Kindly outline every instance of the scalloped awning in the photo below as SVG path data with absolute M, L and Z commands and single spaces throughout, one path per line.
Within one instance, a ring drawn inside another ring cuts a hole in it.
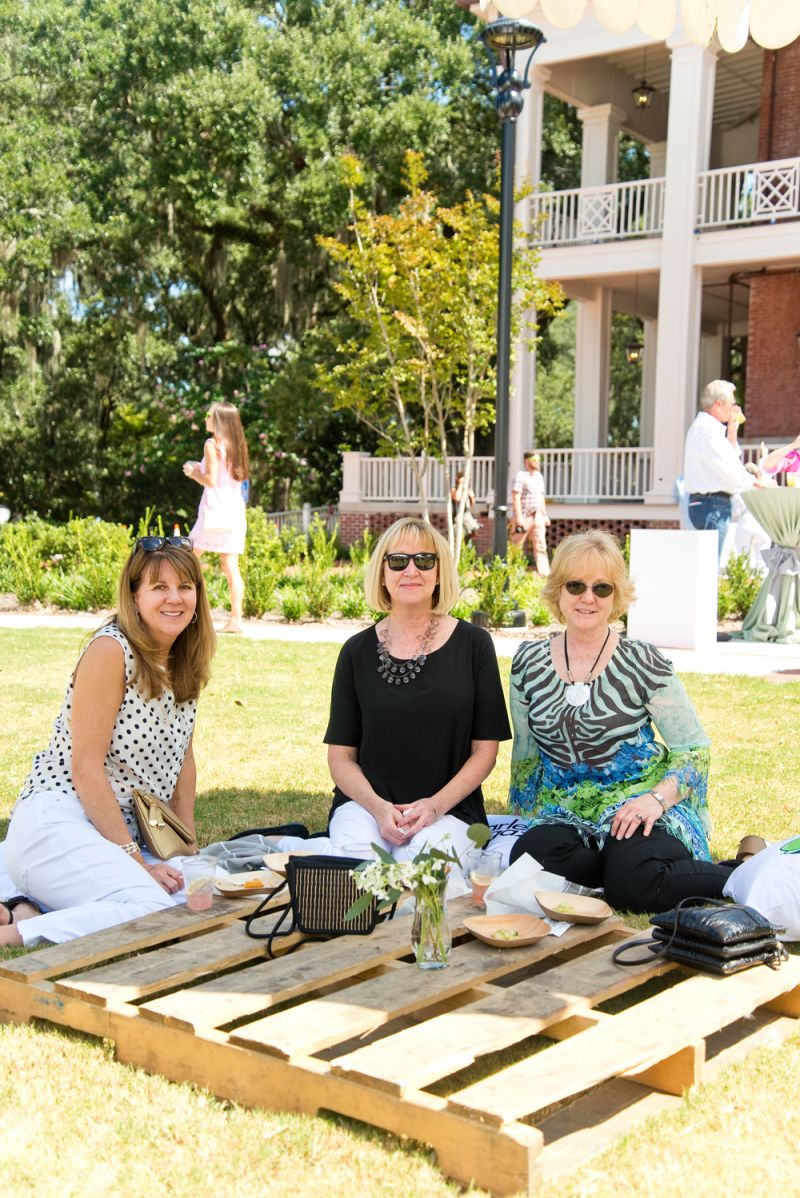
M 691 39 L 707 46 L 715 36 L 725 51 L 735 53 L 744 46 L 748 38 L 767 49 L 776 49 L 789 44 L 800 36 L 800 0 L 474 0 L 470 7 L 491 20 L 498 16 L 535 19 L 539 17 L 559 28 L 573 28 L 590 11 L 606 29 L 623 33 L 635 25 L 644 33 L 657 40 L 665 40 L 673 31 L 679 18 L 683 29 Z

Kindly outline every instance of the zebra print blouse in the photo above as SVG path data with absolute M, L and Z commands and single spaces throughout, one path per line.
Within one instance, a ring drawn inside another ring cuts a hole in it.
M 531 823 L 567 822 L 601 846 L 617 808 L 669 776 L 677 783 L 682 800 L 662 818 L 664 828 L 683 841 L 695 857 L 709 859 L 708 839 L 710 828 L 706 799 L 709 743 L 687 694 L 668 661 L 653 645 L 622 637 L 606 667 L 590 684 L 590 697 L 585 705 L 576 708 L 565 702 L 566 683 L 558 676 L 552 661 L 549 642 L 523 642 L 513 659 L 510 694 L 514 737 L 509 803 L 513 811 L 528 816 Z M 656 729 L 664 743 L 655 740 Z

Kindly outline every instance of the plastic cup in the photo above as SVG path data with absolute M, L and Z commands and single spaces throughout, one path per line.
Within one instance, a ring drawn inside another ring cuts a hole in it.
M 208 909 L 212 903 L 217 862 L 215 857 L 197 855 L 182 858 L 181 867 L 184 878 L 187 908 L 196 911 Z
M 478 906 L 485 906 L 485 893 L 494 879 L 501 871 L 501 854 L 497 851 L 490 850 L 470 852 L 467 856 L 467 879 L 471 887 L 473 903 Z

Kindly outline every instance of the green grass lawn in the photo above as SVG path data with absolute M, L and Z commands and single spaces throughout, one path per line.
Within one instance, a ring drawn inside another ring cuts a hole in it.
M 213 1192 L 216 1198 L 262 1195 L 433 1198 L 459 1190 L 442 1178 L 429 1151 L 335 1116 L 312 1118 L 246 1110 L 116 1064 L 110 1045 L 47 1028 L 0 1026 L 0 1144 L 0 1193 L 6 1198 L 104 1195 L 150 1198 L 160 1179 L 174 1198 Z M 211 684 L 201 699 L 195 742 L 199 778 L 198 821 L 200 838 L 208 842 L 244 827 L 299 820 L 314 828 L 323 827 L 331 790 L 322 738 L 337 647 L 223 640 Z M 785 1046 L 758 1050 L 742 1064 L 686 1098 L 680 1108 L 649 1123 L 575 1175 L 543 1190 L 545 1198 L 691 1193 L 696 1198 L 727 1193 L 796 1195 L 800 1155 L 793 1121 L 800 1076 L 800 1037 Z M 686 675 L 685 681 L 712 741 L 711 803 L 715 821 L 714 851 L 729 856 L 746 831 L 774 837 L 800 831 L 794 788 L 800 762 L 800 684 L 774 685 L 759 679 Z M 35 752 L 45 744 L 84 633 L 71 630 L 0 631 L 0 833 Z M 491 810 L 503 810 L 510 752 L 507 744 L 485 789 Z

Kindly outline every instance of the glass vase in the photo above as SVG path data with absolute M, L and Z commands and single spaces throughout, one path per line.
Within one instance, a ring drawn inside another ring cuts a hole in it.
M 411 936 L 411 942 L 418 967 L 422 969 L 442 969 L 448 964 L 448 956 L 452 943 L 452 937 L 444 897 L 446 880 L 441 885 L 418 887 L 415 893 L 416 903 Z

